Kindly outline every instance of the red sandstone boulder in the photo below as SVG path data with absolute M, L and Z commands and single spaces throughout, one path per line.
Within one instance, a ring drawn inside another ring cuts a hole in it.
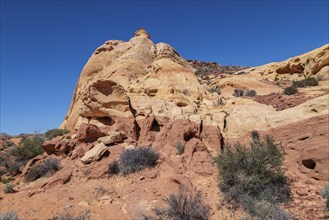
M 78 141 L 85 142 L 93 142 L 97 140 L 99 138 L 105 136 L 105 135 L 96 125 L 88 124 L 82 124 L 79 128 L 78 132 L 76 137 Z

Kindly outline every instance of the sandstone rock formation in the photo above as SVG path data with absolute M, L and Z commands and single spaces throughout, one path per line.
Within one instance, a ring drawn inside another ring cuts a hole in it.
M 51 178 L 37 180 L 35 184 L 26 185 L 21 181 L 19 192 L 9 197 L 4 197 L 2 204 L 5 210 L 13 207 L 19 211 L 24 219 L 43 218 L 50 218 L 53 210 L 39 204 L 56 204 L 56 212 L 61 207 L 70 206 L 79 211 L 87 207 L 92 210 L 92 219 L 138 219 L 140 213 L 150 213 L 154 207 L 160 207 L 169 195 L 178 191 L 181 186 L 191 190 L 199 190 L 207 204 L 211 206 L 211 219 L 236 219 L 243 216 L 239 211 L 233 213 L 223 205 L 218 205 L 222 196 L 218 189 L 218 173 L 213 157 L 220 153 L 227 143 L 238 141 L 247 142 L 251 131 L 258 130 L 262 134 L 272 134 L 277 141 L 282 142 L 286 154 L 285 169 L 293 184 L 293 202 L 286 207 L 298 218 L 318 219 L 320 207 L 316 206 L 320 186 L 329 181 L 327 165 L 329 160 L 328 152 L 329 80 L 329 46 L 325 45 L 308 53 L 284 61 L 246 69 L 237 68 L 238 72 L 232 73 L 232 69 L 223 73 L 221 67 L 213 63 L 189 62 L 182 58 L 174 48 L 164 43 L 153 43 L 150 36 L 144 29 L 139 29 L 129 41 L 109 40 L 95 50 L 82 71 L 74 92 L 68 112 L 61 126 L 71 131 L 69 134 L 44 142 L 43 147 L 46 153 L 31 160 L 24 170 L 22 177 L 33 164 L 50 156 L 60 157 L 63 168 Z M 120 158 L 120 154 L 126 149 L 151 146 L 160 156 L 155 167 L 124 176 L 108 174 L 109 165 Z M 283 87 L 291 84 L 291 80 L 297 79 L 309 75 L 322 76 L 318 86 L 301 88 L 294 98 L 282 94 Z M 233 89 L 256 90 L 257 97 L 233 97 Z M 206 79 L 197 75 L 195 68 L 213 66 Z M 34 214 L 36 209 L 42 211 L 42 216 Z M 1 138 L 1 145 L 8 139 Z M 38 202 L 33 200 L 37 192 Z M 295 207 L 303 207 L 302 213 Z M 179 152 L 178 147 L 184 148 Z M 306 191 L 304 185 L 309 187 Z

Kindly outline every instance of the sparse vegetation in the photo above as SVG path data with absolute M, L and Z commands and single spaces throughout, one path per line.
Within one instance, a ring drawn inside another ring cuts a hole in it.
M 136 172 L 148 167 L 154 166 L 159 157 L 159 154 L 149 147 L 140 147 L 138 148 L 125 150 L 120 156 L 119 168 L 121 173 L 126 174 Z
M 290 190 L 288 182 L 281 167 L 284 157 L 283 151 L 280 145 L 276 144 L 270 136 L 266 136 L 262 142 L 259 138 L 254 138 L 250 145 L 250 149 L 237 143 L 234 147 L 230 146 L 225 146 L 224 150 L 216 159 L 220 174 L 220 189 L 224 195 L 224 199 L 229 203 L 234 205 L 234 208 L 241 206 L 252 216 L 261 218 L 261 213 L 273 211 L 274 209 L 270 207 L 260 213 L 254 211 L 258 202 L 267 202 L 271 204 L 275 204 L 285 202 L 290 199 Z
M 11 183 L 6 183 L 5 185 L 4 192 L 7 193 L 15 193 L 16 191 L 14 189 L 14 185 Z
M 19 218 L 16 212 L 12 211 L 8 211 L 6 212 L 0 213 L 0 220 L 19 220 Z
M 185 150 L 185 146 L 181 143 L 177 143 L 175 146 L 176 149 L 179 155 L 183 154 Z
M 120 173 L 119 162 L 117 160 L 113 161 L 113 162 L 109 164 L 108 173 L 111 174 L 116 174 Z
M 239 89 L 235 89 L 233 95 L 233 96 L 238 97 L 239 97 L 243 96 L 244 92 L 243 90 Z
M 245 96 L 249 96 L 253 97 L 251 96 L 256 96 L 257 92 L 254 90 L 249 90 L 235 89 L 233 95 L 233 96 L 238 97 Z
M 308 77 L 302 80 L 296 81 L 294 81 L 292 83 L 292 85 L 298 88 L 300 88 L 310 86 L 317 86 L 318 84 L 318 80 L 316 78 L 312 77 Z
M 65 129 L 50 129 L 52 130 L 48 130 L 45 134 L 46 138 L 50 140 L 51 139 L 55 138 L 55 137 L 64 135 L 68 133 L 69 133 L 69 131 Z
M 255 90 L 246 90 L 245 93 L 246 96 L 252 96 L 250 97 L 255 96 L 257 95 L 255 94 L 257 94 Z
M 35 137 L 30 137 L 23 140 L 20 144 L 20 146 L 15 147 L 11 149 L 10 154 L 12 156 L 16 157 L 15 159 L 24 163 L 24 164 L 31 159 L 40 154 L 43 153 L 42 142 L 43 144 L 44 140 L 42 137 L 38 136 L 33 136 Z
M 154 209 L 154 216 L 144 216 L 144 219 L 162 219 L 183 220 L 205 220 L 209 219 L 210 212 L 210 207 L 202 202 L 202 198 L 200 192 L 199 192 L 194 195 L 190 193 L 185 189 L 181 187 L 178 195 L 171 194 L 166 200 L 167 207 L 164 209 Z
M 209 89 L 207 90 L 211 93 L 217 93 L 219 96 L 221 93 L 221 88 L 219 86 L 216 86 L 212 87 Z
M 326 200 L 325 206 L 325 210 L 328 211 L 329 211 L 329 185 L 325 185 L 322 190 L 321 193 L 322 197 Z
M 91 218 L 90 214 L 90 210 L 86 210 L 88 211 L 85 211 L 81 213 L 76 216 L 73 214 L 69 212 L 66 212 L 62 214 L 57 215 L 51 218 L 50 220 L 90 220 Z
M 294 86 L 290 86 L 285 88 L 284 89 L 283 93 L 287 95 L 292 95 L 297 93 L 298 91 L 296 87 Z
M 60 169 L 59 161 L 56 159 L 50 158 L 46 160 L 43 163 L 32 166 L 25 176 L 25 180 L 26 182 L 30 182 L 35 180 L 39 178 L 47 175 L 51 175 L 53 174 Z

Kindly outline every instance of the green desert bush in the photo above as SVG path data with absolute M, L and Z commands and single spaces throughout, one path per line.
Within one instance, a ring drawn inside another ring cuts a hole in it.
M 26 182 L 30 182 L 47 175 L 51 175 L 53 174 L 60 169 L 60 165 L 58 160 L 56 159 L 51 158 L 46 160 L 43 163 L 32 166 L 25 176 L 25 180 Z
M 43 152 L 42 143 L 43 145 L 44 140 L 42 137 L 38 136 L 34 136 L 34 137 L 27 138 L 22 141 L 19 146 L 12 148 L 10 152 L 10 155 L 15 157 L 17 159 L 15 160 L 21 161 L 25 163 L 29 160 L 33 158 L 38 155 L 42 154 Z
M 55 138 L 55 137 L 64 135 L 68 133 L 69 133 L 69 131 L 65 129 L 50 129 L 52 130 L 48 130 L 45 134 L 45 137 L 50 140 L 51 139 Z
M 289 87 L 284 88 L 283 93 L 287 95 L 292 95 L 297 93 L 298 92 L 297 87 L 293 86 L 289 86 Z
M 325 209 L 327 211 L 329 211 L 329 185 L 325 185 L 322 190 L 321 193 L 322 197 L 326 200 Z
M 12 183 L 6 183 L 4 188 L 4 192 L 7 193 L 15 193 L 14 186 Z
M 68 211 L 62 214 L 59 214 L 54 216 L 49 220 L 90 220 L 91 218 L 90 214 L 90 210 L 86 210 L 88 211 L 85 211 L 81 213 L 76 216 L 73 214 L 69 212 Z
M 236 208 L 241 205 L 248 212 L 254 208 L 255 202 L 251 203 L 250 201 L 266 201 L 274 204 L 288 201 L 290 198 L 290 188 L 286 177 L 285 177 L 281 166 L 284 158 L 284 153 L 280 145 L 276 144 L 270 136 L 265 136 L 264 140 L 255 139 L 250 143 L 250 147 L 248 148 L 238 143 L 234 146 L 226 146 L 219 156 L 215 159 L 219 167 L 220 189 L 224 195 L 224 199 Z
M 269 202 L 265 201 L 261 200 L 263 201 L 255 201 L 250 203 L 253 205 L 250 205 L 250 210 L 248 210 L 248 213 L 251 213 L 254 218 L 258 220 L 287 220 L 291 219 L 291 215 L 286 211 L 281 209 L 277 206 Z
M 292 85 L 298 88 L 300 88 L 310 86 L 317 86 L 319 84 L 317 79 L 313 77 L 308 77 L 302 80 L 297 81 L 293 81 Z
M 139 148 L 125 150 L 120 156 L 119 168 L 121 173 L 125 174 L 132 173 L 145 169 L 143 168 L 154 166 L 159 157 L 159 154 L 149 147 L 137 147 Z
M 205 220 L 209 219 L 210 211 L 210 207 L 204 204 L 201 196 L 200 192 L 194 194 L 190 193 L 185 189 L 181 187 L 180 192 L 176 195 L 172 194 L 166 199 L 166 203 L 167 207 L 163 209 L 159 209 L 157 208 L 153 210 L 155 216 L 144 216 L 144 219 L 161 219 L 184 220 Z
M 6 212 L 0 213 L 0 220 L 19 220 L 19 218 L 16 212 L 12 211 L 8 211 Z

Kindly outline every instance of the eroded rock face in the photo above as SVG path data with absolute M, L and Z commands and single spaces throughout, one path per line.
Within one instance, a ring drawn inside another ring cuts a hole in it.
M 79 128 L 78 133 L 77 131 L 76 139 L 81 142 L 93 142 L 97 140 L 99 138 L 105 135 L 96 125 L 90 124 L 82 124 Z

